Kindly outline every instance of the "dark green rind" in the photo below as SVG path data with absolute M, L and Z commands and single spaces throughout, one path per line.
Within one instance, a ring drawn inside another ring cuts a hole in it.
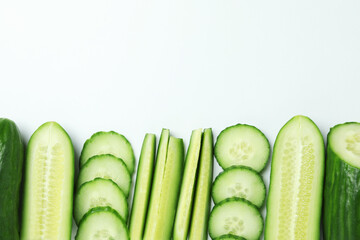
M 326 170 L 324 192 L 324 207 L 323 218 L 324 240 L 360 240 L 360 169 L 350 165 L 346 162 L 332 150 L 330 136 L 331 138 L 331 130 L 343 124 L 336 126 L 329 131 L 328 138 Z
M 227 235 L 223 235 L 214 239 L 215 240 L 246 240 L 245 238 L 241 237 L 231 234 L 225 234 Z
M 0 240 L 18 240 L 19 238 L 20 227 L 19 210 L 20 186 L 21 186 L 24 152 L 24 146 L 21 139 L 20 133 L 15 123 L 8 119 L 0 118 Z

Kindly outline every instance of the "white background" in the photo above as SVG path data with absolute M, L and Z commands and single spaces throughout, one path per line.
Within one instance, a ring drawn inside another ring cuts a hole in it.
M 153 132 L 159 136 L 162 127 L 170 128 L 174 136 L 183 138 L 187 145 L 192 129 L 212 127 L 216 137 L 223 128 L 236 123 L 245 123 L 257 126 L 266 134 L 272 146 L 280 127 L 294 115 L 303 114 L 312 118 L 318 125 L 325 137 L 331 126 L 347 121 L 360 121 L 360 13 L 360 1 L 335 0 L 305 0 L 301 1 L 283 0 L 140 0 L 18 1 L 2 0 L 0 6 L 0 116 L 10 118 L 17 123 L 26 141 L 41 123 L 51 120 L 59 122 L 70 134 L 78 157 L 84 142 L 92 133 L 102 130 L 115 130 L 125 135 L 131 141 L 137 158 L 145 132 Z M 262 173 L 268 185 L 270 166 Z M 221 170 L 215 162 L 215 175 Z

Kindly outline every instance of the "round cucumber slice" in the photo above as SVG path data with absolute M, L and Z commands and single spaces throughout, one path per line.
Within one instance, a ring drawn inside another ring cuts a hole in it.
M 265 199 L 266 191 L 265 185 L 259 173 L 252 169 L 248 167 L 242 166 L 234 166 L 227 169 L 218 175 L 215 180 L 213 184 L 212 192 L 212 196 L 215 204 L 216 204 L 227 198 L 236 197 L 244 198 L 249 201 L 255 205 L 259 208 L 263 205 Z
M 231 234 L 225 234 L 227 235 L 223 235 L 214 239 L 215 240 L 246 240 L 245 238 L 241 237 Z
M 261 215 L 257 207 L 245 199 L 235 197 L 233 198 L 225 199 L 214 207 L 210 215 L 209 222 L 209 234 L 213 239 L 221 236 L 227 234 L 231 234 L 251 240 L 255 240 L 259 239 L 262 233 L 263 229 L 263 220 Z
M 80 161 L 80 167 L 84 165 L 92 156 L 104 154 L 111 154 L 117 157 L 122 159 L 125 163 L 131 175 L 134 171 L 135 167 L 135 159 L 132 147 L 128 140 L 122 135 L 113 131 L 108 132 L 98 132 L 92 135 L 91 138 L 86 141 L 82 150 Z
M 259 172 L 263 170 L 269 158 L 270 152 L 270 147 L 268 139 L 265 136 L 260 130 L 253 126 L 248 125 L 244 124 L 236 124 L 238 125 L 231 126 L 225 129 L 220 133 L 218 137 L 215 145 L 214 152 L 216 158 L 220 166 L 224 169 L 236 165 L 242 165 L 250 167 Z
M 104 207 L 108 206 L 114 209 L 121 216 L 124 221 L 126 221 L 128 217 L 128 207 L 127 200 L 124 194 L 121 190 L 113 181 L 105 179 L 97 178 L 89 182 L 84 183 L 79 189 L 75 197 L 74 217 L 77 225 L 83 217 L 90 209 L 103 206 Z
M 97 155 L 90 158 L 83 166 L 80 171 L 77 184 L 78 188 L 84 183 L 92 180 L 96 178 L 100 178 L 109 179 L 116 183 L 128 198 L 131 186 L 131 176 L 125 164 L 122 159 L 116 157 L 110 154 L 104 154 L 102 155 Z

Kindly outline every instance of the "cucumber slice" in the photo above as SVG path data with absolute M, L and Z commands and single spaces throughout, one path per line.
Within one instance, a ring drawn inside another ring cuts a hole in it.
M 265 199 L 266 191 L 265 185 L 259 173 L 252 169 L 248 167 L 242 166 L 234 166 L 227 169 L 223 172 L 218 175 L 214 182 L 212 190 L 212 196 L 215 204 L 216 204 L 227 198 L 234 197 L 238 197 L 243 198 L 249 201 L 255 205 L 259 208 L 263 205 Z
M 187 153 L 185 163 L 185 167 L 181 187 L 178 205 L 176 215 L 174 226 L 173 239 L 176 240 L 186 240 L 187 238 L 192 207 L 195 187 L 195 183 L 197 171 L 200 152 L 202 137 L 202 129 L 198 129 L 193 131 L 192 132 L 190 142 Z
M 260 238 L 263 228 L 263 220 L 261 215 L 257 207 L 245 199 L 235 197 L 233 198 L 225 199 L 214 207 L 210 215 L 209 222 L 209 233 L 212 238 L 220 237 L 222 235 L 228 234 L 232 234 L 238 236 L 243 237 L 249 240 L 256 240 Z
M 270 146 L 268 140 L 262 132 L 258 129 L 256 127 L 244 124 L 236 124 L 238 125 L 231 126 L 225 129 L 220 133 L 218 137 L 215 145 L 214 152 L 216 158 L 220 166 L 224 169 L 236 165 L 242 165 L 250 167 L 259 172 L 263 170 L 269 158 L 270 152 Z
M 134 171 L 135 165 L 135 159 L 132 147 L 128 140 L 122 135 L 113 131 L 108 132 L 98 132 L 92 135 L 91 138 L 86 141 L 82 150 L 80 160 L 80 166 L 83 166 L 92 156 L 104 154 L 111 154 L 117 157 L 122 159 L 126 165 L 131 175 Z
M 183 168 L 184 154 L 184 147 L 182 139 L 170 137 L 168 142 L 163 145 L 168 145 L 167 154 L 165 163 L 160 159 L 164 156 L 162 152 L 163 148 L 162 142 L 160 142 L 160 154 L 157 161 L 153 185 L 148 213 L 144 235 L 144 240 L 159 239 L 170 239 L 173 228 L 175 213 L 177 205 Z M 158 166 L 162 168 L 161 170 Z
M 32 239 L 45 239 L 49 240 L 56 239 L 70 239 L 71 235 L 72 223 L 73 190 L 74 180 L 74 151 L 70 137 L 60 125 L 54 122 L 47 122 L 38 128 L 31 137 L 28 146 L 27 154 L 24 193 L 23 217 L 22 224 L 21 239 L 25 240 Z
M 128 207 L 127 200 L 124 194 L 120 188 L 111 180 L 104 179 L 100 178 L 97 178 L 89 182 L 84 183 L 79 189 L 75 197 L 74 217 L 77 224 L 78 224 L 85 214 L 91 209 L 97 207 L 104 207 L 108 206 L 112 208 L 117 211 L 124 221 L 126 222 L 128 215 Z
M 322 136 L 316 125 L 309 118 L 302 116 L 296 116 L 286 123 L 277 136 L 275 143 L 271 168 L 269 197 L 267 203 L 267 213 L 265 233 L 265 239 L 284 239 L 288 240 L 295 239 L 320 239 L 320 221 L 322 205 L 323 182 L 324 168 L 324 144 Z
M 191 221 L 190 227 L 189 240 L 206 240 L 208 237 L 208 221 L 211 201 L 210 200 L 213 172 L 213 140 L 212 129 L 205 129 L 203 135 L 199 165 L 194 204 Z
M 96 178 L 100 178 L 109 179 L 116 183 L 128 198 L 130 192 L 131 184 L 131 176 L 125 164 L 121 159 L 114 156 L 110 154 L 103 154 L 101 155 L 97 155 L 90 158 L 82 167 L 80 171 L 77 184 L 78 188 L 84 183 L 92 180 Z
M 214 239 L 215 240 L 246 240 L 245 238 L 241 237 L 231 234 L 225 234 L 227 235 L 223 235 Z
M 148 205 L 150 194 L 152 179 L 154 165 L 155 161 L 156 141 L 156 136 L 153 134 L 146 134 L 143 143 L 141 152 L 137 174 L 134 197 L 131 215 L 129 228 L 130 232 L 130 238 L 133 240 L 141 240 L 143 236 Z
M 87 213 L 85 215 L 81 221 L 76 236 L 75 240 L 94 240 L 102 239 L 125 240 L 130 240 L 127 228 L 125 223 L 121 217 L 116 211 L 109 207 L 98 207 L 92 209 Z

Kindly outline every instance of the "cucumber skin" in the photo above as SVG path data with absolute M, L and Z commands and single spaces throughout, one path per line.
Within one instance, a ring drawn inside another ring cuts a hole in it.
M 245 238 L 241 237 L 231 234 L 225 234 L 227 235 L 223 235 L 214 239 L 215 240 L 229 239 L 240 240 L 246 240 Z
M 20 133 L 14 122 L 8 119 L 0 118 L 0 239 L 5 240 L 18 240 L 20 236 L 19 235 L 20 228 L 19 209 L 20 188 L 21 186 L 24 152 L 24 146 L 21 139 Z
M 352 166 L 343 161 L 332 149 L 330 145 L 329 138 L 331 131 L 331 129 L 328 138 L 326 169 L 324 192 L 324 209 L 323 218 L 324 240 L 356 240 L 360 239 L 360 207 L 359 209 L 360 201 L 360 169 Z

